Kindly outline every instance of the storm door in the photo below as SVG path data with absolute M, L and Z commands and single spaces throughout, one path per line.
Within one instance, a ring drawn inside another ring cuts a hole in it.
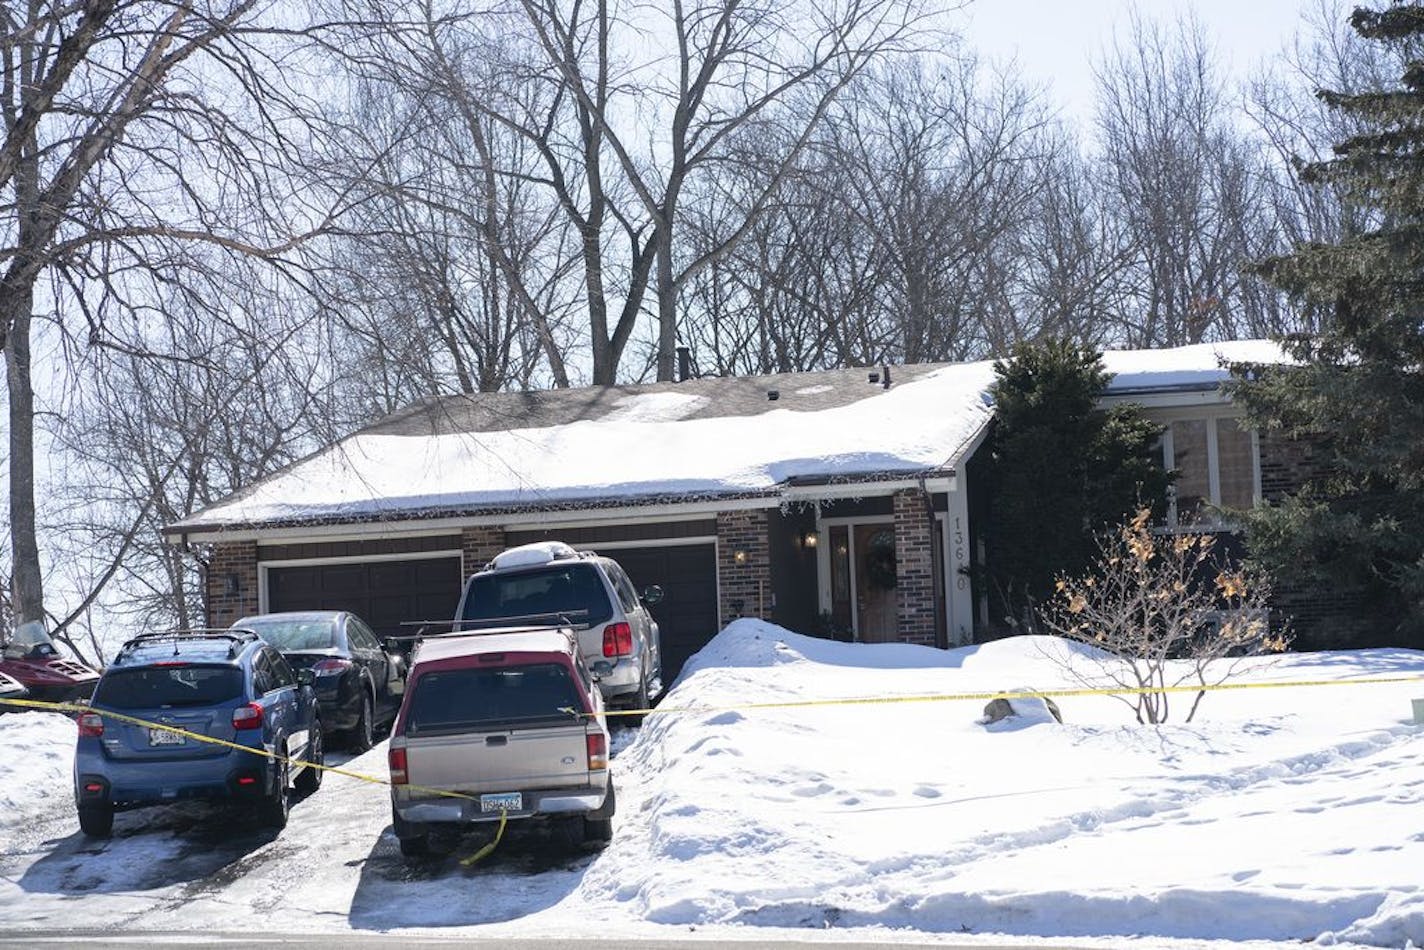
M 864 642 L 893 642 L 897 640 L 896 559 L 894 524 L 889 518 L 872 521 L 858 521 L 823 525 L 829 543 L 824 548 L 822 571 L 822 608 L 828 614 L 832 635 Z

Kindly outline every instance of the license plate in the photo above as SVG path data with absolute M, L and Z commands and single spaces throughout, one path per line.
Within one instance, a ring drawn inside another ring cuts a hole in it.
M 149 746 L 158 746 L 181 745 L 185 744 L 185 737 L 178 733 L 163 729 L 151 728 L 149 732 Z
M 504 793 L 484 794 L 479 798 L 482 812 L 517 811 L 522 810 L 522 793 Z

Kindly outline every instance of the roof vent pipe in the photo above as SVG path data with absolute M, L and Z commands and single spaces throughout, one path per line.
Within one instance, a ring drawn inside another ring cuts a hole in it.
M 883 388 L 888 390 L 891 386 L 891 374 L 889 364 L 882 365 L 882 380 L 881 384 Z
M 691 375 L 691 371 L 690 348 L 686 346 L 676 346 L 677 364 L 677 381 L 680 382 L 686 381 Z

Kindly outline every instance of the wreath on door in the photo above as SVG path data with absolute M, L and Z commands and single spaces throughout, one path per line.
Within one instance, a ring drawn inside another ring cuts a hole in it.
M 866 574 L 870 588 L 876 590 L 890 590 L 897 586 L 897 568 L 893 530 L 881 530 L 872 535 L 867 546 L 866 563 Z

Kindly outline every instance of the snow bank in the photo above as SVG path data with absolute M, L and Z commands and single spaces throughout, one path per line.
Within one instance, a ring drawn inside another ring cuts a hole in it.
M 949 651 L 902 645 L 854 645 L 807 638 L 759 621 L 737 621 L 691 660 L 663 706 L 709 711 L 651 717 L 618 766 L 647 792 L 636 823 L 585 879 L 588 900 L 622 902 L 634 916 L 671 925 L 868 926 L 946 933 L 1001 933 L 1021 936 L 1355 941 L 1397 946 L 1424 927 L 1416 868 L 1424 859 L 1424 834 L 1413 834 L 1424 792 L 1424 731 L 1404 721 L 1415 686 L 1264 690 L 1212 694 L 1192 725 L 1137 726 L 1127 705 L 1110 697 L 1059 698 L 1065 724 L 1030 715 L 999 729 L 978 724 L 983 702 L 893 701 L 934 694 L 1076 687 L 1056 658 L 1060 640 L 1024 637 Z M 1251 680 L 1346 679 L 1390 670 L 1424 675 L 1424 656 L 1408 650 L 1253 660 L 1244 675 Z M 870 705 L 745 708 L 831 697 L 881 696 L 891 701 Z
M 0 932 L 59 927 L 107 927 L 120 918 L 131 931 L 267 931 L 275 913 L 290 932 L 367 932 L 483 938 L 584 936 L 592 925 L 614 944 L 696 933 L 763 944 L 839 931 L 833 939 L 992 941 L 1073 940 L 1087 946 L 1201 946 L 1201 941 L 1244 940 L 1400 947 L 1424 942 L 1424 830 L 1424 728 L 1412 723 L 1409 699 L 1424 694 L 1424 682 L 1231 691 L 1208 696 L 1192 725 L 1138 726 L 1128 705 L 1109 696 L 1059 697 L 1064 723 L 1032 715 L 982 726 L 983 700 L 927 701 L 925 696 L 1075 687 L 1060 658 L 1102 660 L 1101 654 L 1027 636 L 944 652 L 916 646 L 835 644 L 746 619 L 730 625 L 690 662 L 656 714 L 615 737 L 618 808 L 614 841 L 597 857 L 544 856 L 515 829 L 486 862 L 463 869 L 454 857 L 430 867 L 407 867 L 396 850 L 386 788 L 337 773 L 293 808 L 291 824 L 274 839 L 217 810 L 184 816 L 181 806 L 124 813 L 113 840 L 99 845 L 78 835 L 68 795 L 74 726 L 64 717 L 34 713 L 0 716 L 0 837 L 23 845 L 0 851 Z M 1424 654 L 1406 649 L 1292 655 L 1248 663 L 1242 683 L 1424 676 Z M 383 775 L 385 750 L 378 748 L 344 764 L 353 772 Z M 827 698 L 885 700 L 868 704 L 817 705 Z M 484 839 L 472 834 L 459 854 L 470 854 Z
M 5 839 L 13 828 L 33 821 L 36 815 L 73 807 L 73 793 L 71 783 L 73 753 L 76 737 L 76 727 L 73 720 L 62 714 L 47 712 L 27 711 L 0 713 L 0 751 L 3 755 L 3 764 L 0 768 L 0 839 Z

